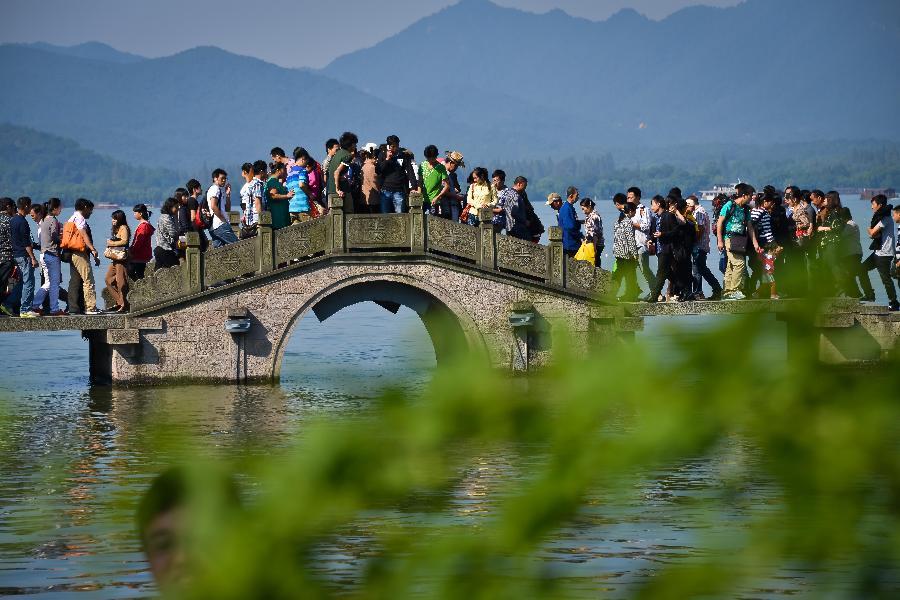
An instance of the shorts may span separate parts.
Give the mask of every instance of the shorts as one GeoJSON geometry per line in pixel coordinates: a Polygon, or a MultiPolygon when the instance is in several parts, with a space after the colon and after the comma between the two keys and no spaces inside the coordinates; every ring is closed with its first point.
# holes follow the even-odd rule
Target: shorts
{"type": "Polygon", "coordinates": [[[763,273],[761,276],[760,281],[764,283],[774,283],[775,281],[774,277],[776,260],[777,256],[776,252],[777,244],[767,244],[760,253],[760,257],[763,265],[763,273]]]}

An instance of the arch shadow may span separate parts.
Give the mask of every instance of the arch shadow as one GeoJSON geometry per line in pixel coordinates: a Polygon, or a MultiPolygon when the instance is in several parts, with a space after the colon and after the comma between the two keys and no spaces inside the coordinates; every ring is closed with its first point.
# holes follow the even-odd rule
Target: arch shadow
{"type": "Polygon", "coordinates": [[[364,302],[374,302],[395,315],[401,306],[409,308],[418,314],[431,340],[438,363],[459,355],[474,353],[487,359],[488,353],[487,348],[474,320],[465,307],[447,296],[445,292],[415,278],[396,274],[379,274],[374,279],[372,275],[358,275],[325,288],[317,293],[294,313],[277,344],[271,373],[273,381],[279,381],[284,352],[297,324],[311,311],[321,323],[348,306],[364,302]]]}

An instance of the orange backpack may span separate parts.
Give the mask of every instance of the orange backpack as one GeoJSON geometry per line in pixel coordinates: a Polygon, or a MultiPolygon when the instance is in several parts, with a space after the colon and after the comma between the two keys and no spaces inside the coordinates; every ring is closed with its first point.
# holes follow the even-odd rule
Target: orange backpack
{"type": "Polygon", "coordinates": [[[74,221],[70,221],[65,223],[60,243],[60,247],[63,249],[75,252],[84,252],[86,249],[86,245],[82,236],[74,221]]]}

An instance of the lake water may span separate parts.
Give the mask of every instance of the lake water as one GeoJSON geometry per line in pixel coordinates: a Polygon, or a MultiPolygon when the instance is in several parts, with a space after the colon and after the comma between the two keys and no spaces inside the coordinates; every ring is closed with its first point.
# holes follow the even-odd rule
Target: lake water
{"type": "MultiPolygon", "coordinates": [[[[156,591],[139,548],[130,514],[122,512],[120,503],[144,489],[152,476],[168,466],[172,458],[159,438],[148,441],[155,418],[177,411],[178,419],[167,432],[175,439],[186,433],[192,447],[179,450],[197,456],[236,458],[247,452],[265,453],[289,441],[310,417],[355,418],[366,413],[372,399],[385,384],[397,382],[414,391],[424,389],[436,360],[427,333],[415,313],[403,307],[395,316],[372,303],[347,308],[322,324],[309,315],[295,330],[284,359],[280,387],[202,387],[156,386],[139,389],[90,389],[87,376],[87,347],[76,332],[18,335],[0,334],[0,354],[7,357],[0,381],[0,594],[35,598],[117,598],[153,595],[156,591]]],[[[611,512],[602,493],[590,498],[578,519],[548,540],[543,557],[558,575],[572,578],[586,591],[604,590],[614,596],[625,594],[632,582],[652,575],[657,566],[705,551],[698,539],[739,540],[746,532],[743,524],[773,501],[776,493],[761,482],[721,520],[712,522],[693,502],[718,488],[720,468],[729,453],[749,451],[737,442],[718,460],[692,462],[648,475],[641,494],[611,512]]],[[[474,466],[456,493],[460,526],[475,526],[479,517],[489,514],[496,500],[488,491],[522,475],[522,465],[512,465],[499,453],[474,466]]],[[[710,320],[687,318],[675,322],[650,319],[641,337],[663,352],[667,347],[669,326],[708,327],[710,320]]],[[[810,591],[805,574],[784,569],[776,582],[768,582],[768,596],[810,591]]],[[[325,567],[336,574],[353,573],[358,561],[351,555],[333,556],[325,567]]],[[[110,213],[98,211],[92,219],[96,239],[104,236],[110,213]]],[[[611,202],[601,207],[609,241],[613,216],[611,202]]],[[[416,519],[416,512],[394,511],[379,519],[416,519]]],[[[542,203],[539,209],[546,225],[556,221],[542,203]]]]}

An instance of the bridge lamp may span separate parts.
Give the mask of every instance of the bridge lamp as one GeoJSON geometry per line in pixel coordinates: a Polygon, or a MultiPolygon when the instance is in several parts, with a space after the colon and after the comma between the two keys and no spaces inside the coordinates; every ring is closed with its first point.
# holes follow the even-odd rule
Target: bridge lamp
{"type": "Polygon", "coordinates": [[[251,319],[249,313],[246,309],[239,309],[235,310],[229,310],[227,316],[224,326],[225,331],[232,334],[242,335],[247,333],[251,327],[251,319]]]}
{"type": "Polygon", "coordinates": [[[533,312],[511,312],[508,318],[510,326],[514,329],[530,327],[534,325],[535,315],[533,312]]]}

